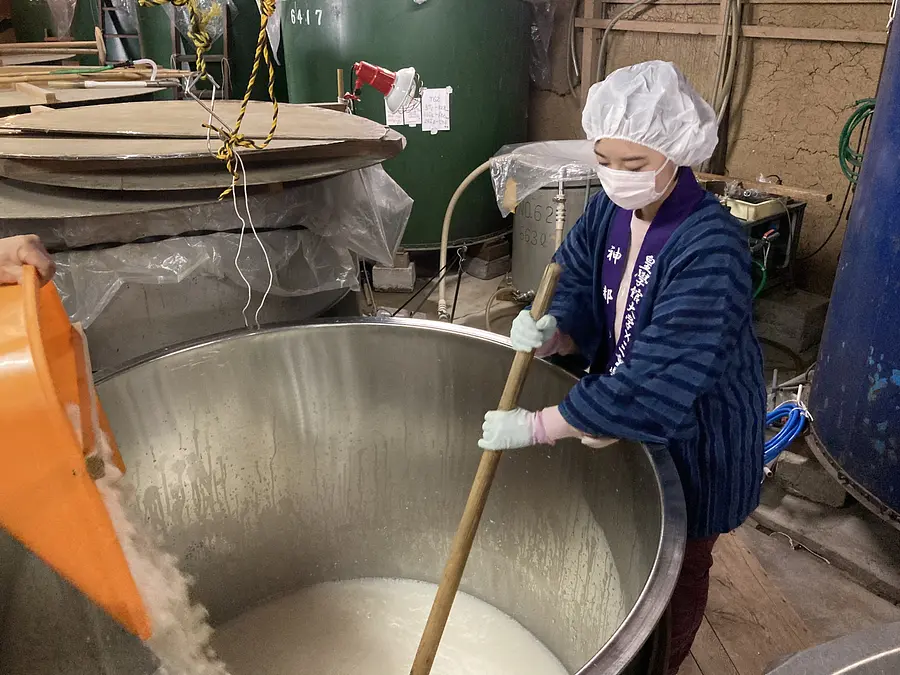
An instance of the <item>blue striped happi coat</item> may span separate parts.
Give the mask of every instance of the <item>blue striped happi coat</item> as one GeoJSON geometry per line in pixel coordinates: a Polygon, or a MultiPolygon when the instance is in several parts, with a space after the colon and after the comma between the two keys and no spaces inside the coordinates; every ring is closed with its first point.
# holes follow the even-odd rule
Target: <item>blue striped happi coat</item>
{"type": "Polygon", "coordinates": [[[659,255],[639,309],[630,355],[612,376],[605,373],[608,332],[614,328],[606,325],[601,279],[607,229],[617,208],[602,192],[596,195],[555,256],[564,269],[551,309],[560,326],[602,374],[586,374],[566,397],[559,410],[569,423],[588,435],[613,437],[666,446],[681,478],[686,501],[689,537],[705,537],[727,532],[739,526],[759,504],[766,406],[761,352],[752,327],[752,282],[747,238],[739,223],[710,195],[706,195],[673,233],[659,255]]]}

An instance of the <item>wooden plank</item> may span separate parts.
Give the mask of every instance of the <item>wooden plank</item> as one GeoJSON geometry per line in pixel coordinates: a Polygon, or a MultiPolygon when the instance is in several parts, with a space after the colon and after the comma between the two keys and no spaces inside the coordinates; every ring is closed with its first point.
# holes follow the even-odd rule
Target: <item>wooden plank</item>
{"type": "MultiPolygon", "coordinates": [[[[741,29],[742,37],[752,38],[852,43],[886,45],[887,32],[838,29],[803,28],[771,26],[743,25],[741,29]]],[[[659,22],[639,20],[623,20],[614,25],[613,30],[638,32],[714,36],[719,34],[721,26],[717,24],[678,22],[659,22]]],[[[576,28],[605,29],[609,24],[609,19],[587,19],[576,19],[576,28]]]]}
{"type": "Polygon", "coordinates": [[[689,655],[688,657],[679,669],[678,675],[704,675],[693,656],[689,655]]]}
{"type": "MultiPolygon", "coordinates": [[[[719,34],[721,27],[717,24],[710,24],[679,22],[660,22],[640,20],[621,20],[614,25],[612,30],[653,33],[667,33],[691,35],[701,35],[714,36],[719,34]]],[[[585,28],[589,27],[602,30],[608,27],[610,20],[606,19],[576,19],[576,28],[585,28]]]]}
{"type": "Polygon", "coordinates": [[[43,103],[47,104],[59,102],[55,93],[46,89],[37,86],[33,84],[22,82],[15,85],[16,91],[26,95],[36,103],[43,103]]]}
{"type": "Polygon", "coordinates": [[[13,43],[0,50],[0,54],[4,56],[19,55],[31,55],[35,54],[42,55],[49,55],[56,56],[69,54],[80,55],[92,55],[97,56],[98,52],[96,48],[92,49],[70,49],[64,48],[46,49],[42,49],[38,51],[34,51],[26,48],[16,48],[13,43]]]}
{"type": "MultiPolygon", "coordinates": [[[[175,161],[195,160],[212,165],[218,165],[220,160],[210,156],[206,141],[202,139],[93,138],[74,137],[33,136],[22,134],[0,135],[0,159],[17,159],[37,162],[46,161],[59,165],[68,163],[86,170],[96,169],[98,162],[114,163],[120,168],[137,168],[149,166],[164,167],[175,161]]],[[[341,145],[341,141],[291,141],[276,138],[265,150],[245,149],[240,152],[246,163],[261,153],[266,153],[266,157],[285,159],[291,154],[313,156],[316,148],[324,146],[341,145]]],[[[211,141],[214,151],[220,143],[214,136],[211,141]]]]}
{"type": "MultiPolygon", "coordinates": [[[[0,175],[22,182],[86,190],[152,191],[222,189],[230,185],[232,178],[222,162],[211,165],[198,165],[191,163],[171,162],[164,172],[153,166],[128,170],[113,167],[88,170],[82,164],[70,162],[63,164],[2,159],[0,163],[0,175]]],[[[259,163],[246,162],[245,176],[248,185],[264,185],[272,183],[315,180],[372,166],[395,156],[403,149],[402,137],[394,132],[386,140],[372,141],[353,141],[313,147],[314,157],[293,155],[281,160],[267,149],[254,154],[259,163]]]]}
{"type": "Polygon", "coordinates": [[[19,48],[30,48],[36,51],[40,51],[44,49],[65,48],[96,48],[96,42],[92,41],[54,41],[30,42],[18,42],[5,45],[0,45],[0,53],[11,46],[19,48]]]}
{"type": "MultiPolygon", "coordinates": [[[[146,88],[74,89],[62,90],[55,88],[47,88],[57,99],[52,103],[77,103],[81,104],[104,103],[126,100],[139,100],[151,97],[160,88],[146,88]]],[[[53,110],[45,105],[49,103],[42,97],[37,98],[22,91],[0,88],[0,115],[22,112],[32,108],[31,112],[53,110]]]]}
{"type": "Polygon", "coordinates": [[[68,52],[64,54],[12,54],[0,56],[0,66],[8,66],[23,65],[43,63],[53,63],[70,60],[75,56],[72,52],[68,52]]]}
{"type": "MultiPolygon", "coordinates": [[[[596,67],[596,50],[597,48],[595,30],[589,25],[584,27],[583,36],[582,55],[581,78],[581,105],[584,106],[586,102],[589,89],[594,82],[596,67]]],[[[595,19],[595,0],[585,0],[584,7],[584,20],[592,23],[595,19]]]]}
{"type": "Polygon", "coordinates": [[[704,618],[693,645],[692,653],[702,675],[738,675],[738,671],[706,617],[704,618]]]}
{"type": "Polygon", "coordinates": [[[801,619],[770,580],[756,559],[736,534],[721,536],[713,552],[715,562],[711,574],[710,596],[706,615],[710,625],[733,663],[739,675],[757,675],[764,672],[779,659],[814,645],[813,637],[801,619]]]}
{"type": "MultiPolygon", "coordinates": [[[[202,106],[191,100],[178,101],[152,101],[59,109],[48,112],[14,116],[0,122],[0,128],[60,133],[94,137],[171,138],[206,138],[208,133],[204,126],[210,115],[202,106]]],[[[280,104],[276,138],[283,140],[379,140],[385,137],[388,131],[385,126],[365,118],[299,104],[280,104]]],[[[271,127],[272,109],[270,102],[252,101],[248,104],[241,131],[247,138],[260,139],[265,137],[271,127]]],[[[229,125],[233,125],[241,107],[241,101],[224,100],[216,103],[215,112],[218,119],[229,125]]]]}
{"type": "Polygon", "coordinates": [[[752,25],[743,25],[741,36],[751,38],[782,39],[789,40],[835,42],[884,45],[887,41],[887,31],[865,31],[842,29],[801,28],[752,25]]]}
{"type": "Polygon", "coordinates": [[[700,172],[695,172],[696,177],[700,180],[711,181],[740,182],[745,188],[752,188],[768,193],[808,201],[817,201],[830,202],[834,194],[816,190],[787,186],[770,183],[761,183],[756,181],[700,172]]]}

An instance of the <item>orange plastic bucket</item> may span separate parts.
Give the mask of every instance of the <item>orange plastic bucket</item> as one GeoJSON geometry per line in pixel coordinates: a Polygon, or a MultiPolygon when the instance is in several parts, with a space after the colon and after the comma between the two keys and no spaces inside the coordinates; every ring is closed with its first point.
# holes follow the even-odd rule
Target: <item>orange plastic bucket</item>
{"type": "MultiPolygon", "coordinates": [[[[145,640],[151,633],[150,622],[107,511],[84,459],[94,449],[94,430],[91,423],[91,404],[98,406],[101,427],[115,446],[104,415],[94,397],[91,375],[81,332],[70,323],[53,283],[40,287],[35,269],[26,266],[21,285],[0,286],[0,426],[3,438],[0,469],[0,525],[130,631],[145,640]],[[69,405],[79,406],[81,430],[77,433],[66,410],[69,405]]],[[[118,451],[114,449],[115,463],[124,471],[118,451]]]]}

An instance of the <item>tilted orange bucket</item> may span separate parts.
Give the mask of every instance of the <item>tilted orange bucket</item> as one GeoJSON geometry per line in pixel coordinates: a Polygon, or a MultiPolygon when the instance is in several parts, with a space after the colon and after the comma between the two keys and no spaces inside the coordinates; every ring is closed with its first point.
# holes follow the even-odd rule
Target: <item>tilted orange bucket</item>
{"type": "Polygon", "coordinates": [[[103,501],[86,464],[85,456],[93,452],[95,442],[91,411],[97,405],[101,426],[113,447],[116,466],[125,470],[95,395],[81,331],[71,324],[53,284],[40,287],[36,271],[26,266],[21,285],[0,286],[0,426],[3,438],[0,468],[0,525],[125,627],[143,639],[150,637],[150,622],[103,501]],[[77,432],[67,412],[70,406],[78,406],[81,429],[77,432]]]}

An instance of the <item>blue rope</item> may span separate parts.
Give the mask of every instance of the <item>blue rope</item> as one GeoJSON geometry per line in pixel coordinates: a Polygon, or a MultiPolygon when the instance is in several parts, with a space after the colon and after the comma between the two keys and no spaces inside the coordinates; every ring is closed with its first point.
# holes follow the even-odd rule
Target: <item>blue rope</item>
{"type": "Polygon", "coordinates": [[[764,448],[764,465],[768,465],[804,431],[809,421],[809,415],[805,408],[795,401],[784,402],[766,415],[766,426],[770,427],[780,422],[784,421],[782,426],[774,437],[766,441],[764,448]]]}

